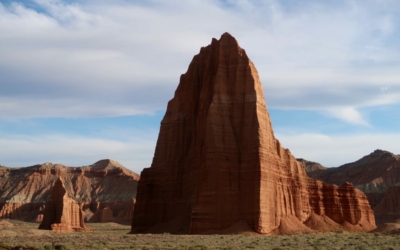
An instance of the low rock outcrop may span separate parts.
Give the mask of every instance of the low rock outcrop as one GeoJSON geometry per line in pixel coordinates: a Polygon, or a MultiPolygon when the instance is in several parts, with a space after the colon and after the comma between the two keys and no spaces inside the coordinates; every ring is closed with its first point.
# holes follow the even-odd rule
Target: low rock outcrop
{"type": "Polygon", "coordinates": [[[92,218],[91,217],[91,222],[100,222],[98,223],[110,222],[114,221],[114,218],[113,213],[111,209],[107,207],[99,209],[98,209],[94,214],[92,218]]]}
{"type": "Polygon", "coordinates": [[[340,185],[345,182],[349,182],[362,191],[367,195],[370,204],[374,211],[375,217],[378,224],[393,222],[400,219],[400,156],[384,150],[375,150],[375,151],[352,163],[345,164],[339,167],[325,168],[313,168],[317,163],[304,161],[307,170],[307,174],[312,178],[319,179],[325,182],[340,185]]]}
{"type": "Polygon", "coordinates": [[[45,206],[44,212],[43,219],[39,227],[39,229],[51,230],[57,232],[66,232],[81,231],[86,230],[83,219],[82,206],[71,197],[68,194],[63,182],[60,177],[55,183],[52,190],[51,194],[45,206]]]}
{"type": "Polygon", "coordinates": [[[171,233],[196,234],[222,232],[239,233],[247,230],[263,234],[281,234],[305,232],[316,230],[306,225],[316,225],[316,217],[322,223],[325,216],[339,227],[357,231],[372,230],[375,226],[374,215],[364,194],[348,183],[339,187],[308,178],[303,165],[294,158],[288,149],[284,149],[274,135],[269,115],[266,107],[261,83],[256,69],[236,40],[230,34],[224,33],[220,40],[213,39],[211,45],[201,48],[200,53],[194,57],[186,73],[182,75],[174,97],[168,104],[167,111],[162,121],[152,166],[142,171],[132,223],[132,233],[171,233]]]}
{"type": "Polygon", "coordinates": [[[0,219],[5,218],[40,222],[42,218],[43,214],[44,205],[50,195],[52,185],[60,176],[64,181],[65,187],[68,193],[75,197],[78,202],[82,204],[85,212],[85,218],[90,219],[97,209],[107,207],[112,210],[116,222],[130,223],[131,216],[119,218],[118,214],[132,208],[132,201],[136,196],[137,181],[139,180],[139,175],[127,169],[117,162],[112,160],[101,160],[89,166],[77,167],[67,167],[60,164],[53,164],[49,163],[21,168],[14,168],[0,167],[0,219]]]}

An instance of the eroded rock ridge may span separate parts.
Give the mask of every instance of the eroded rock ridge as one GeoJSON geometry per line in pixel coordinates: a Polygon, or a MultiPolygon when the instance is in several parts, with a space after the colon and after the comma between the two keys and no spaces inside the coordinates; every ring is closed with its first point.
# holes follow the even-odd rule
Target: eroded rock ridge
{"type": "Polygon", "coordinates": [[[339,185],[345,182],[349,182],[362,191],[367,195],[370,204],[374,212],[377,224],[392,222],[400,219],[400,156],[387,151],[378,149],[373,152],[352,163],[348,163],[338,167],[313,169],[311,165],[319,164],[310,164],[310,162],[306,162],[309,171],[307,173],[310,177],[322,180],[328,183],[339,185]]]}
{"type": "MultiPolygon", "coordinates": [[[[139,179],[139,175],[122,166],[119,162],[107,159],[105,159],[88,166],[78,167],[69,167],[59,164],[46,163],[29,167],[15,168],[0,167],[0,219],[5,218],[41,222],[44,211],[44,205],[51,193],[51,189],[55,181],[60,177],[63,179],[66,190],[71,195],[83,206],[85,220],[95,222],[99,216],[92,218],[98,209],[110,208],[112,212],[112,220],[117,222],[130,223],[132,218],[133,205],[135,200],[136,194],[137,183],[139,179]]],[[[109,215],[107,220],[111,219],[109,215]]]]}

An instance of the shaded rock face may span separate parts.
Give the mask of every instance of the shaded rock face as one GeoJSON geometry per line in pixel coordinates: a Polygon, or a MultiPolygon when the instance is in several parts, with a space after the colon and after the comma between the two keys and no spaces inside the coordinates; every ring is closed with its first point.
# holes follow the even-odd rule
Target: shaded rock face
{"type": "Polygon", "coordinates": [[[306,172],[310,177],[322,180],[328,183],[339,185],[346,182],[350,182],[356,187],[364,192],[367,196],[370,204],[374,211],[375,217],[378,224],[395,221],[400,218],[400,156],[387,151],[380,150],[376,150],[370,154],[363,157],[357,161],[334,168],[318,169],[306,172]]]}
{"type": "Polygon", "coordinates": [[[187,72],[182,75],[174,97],[168,104],[167,111],[162,121],[152,166],[142,171],[132,223],[132,233],[150,232],[191,233],[221,232],[229,228],[236,228],[234,232],[242,232],[234,225],[244,225],[252,231],[265,234],[294,232],[302,228],[309,230],[303,223],[313,214],[330,216],[337,223],[348,223],[355,226],[360,230],[369,230],[375,226],[374,217],[364,194],[350,185],[339,187],[307,178],[303,165],[296,160],[287,149],[282,148],[278,140],[274,136],[261,85],[256,68],[232,36],[225,32],[219,40],[213,39],[211,45],[201,48],[200,53],[194,57],[187,72]]]}
{"type": "Polygon", "coordinates": [[[132,199],[128,205],[129,206],[124,206],[124,209],[120,210],[117,215],[117,219],[120,221],[127,221],[131,222],[132,220],[133,213],[136,201],[135,199],[132,199]]]}
{"type": "Polygon", "coordinates": [[[391,222],[395,222],[400,220],[400,187],[398,186],[390,186],[384,194],[382,198],[373,208],[375,215],[379,220],[379,224],[391,222]]]}
{"type": "Polygon", "coordinates": [[[120,220],[117,216],[120,212],[130,209],[132,201],[136,196],[137,183],[139,179],[139,175],[127,169],[117,162],[112,160],[101,160],[89,166],[77,167],[68,167],[58,164],[45,163],[45,164],[22,168],[14,168],[0,167],[0,218],[18,219],[28,221],[40,221],[44,206],[51,193],[51,187],[59,176],[63,179],[67,192],[83,205],[84,210],[90,209],[93,214],[99,208],[109,207],[113,212],[114,216],[118,222],[131,223],[131,216],[120,220]]]}
{"type": "Polygon", "coordinates": [[[63,182],[60,177],[55,183],[50,196],[46,203],[43,218],[41,223],[38,229],[52,230],[58,232],[69,232],[85,230],[85,227],[83,219],[82,207],[72,198],[68,194],[66,190],[63,182]]]}
{"type": "Polygon", "coordinates": [[[41,214],[44,208],[45,203],[31,203],[11,202],[3,202],[5,203],[0,203],[0,219],[8,219],[19,220],[23,218],[28,221],[32,221],[37,222],[38,218],[38,215],[41,214]]]}

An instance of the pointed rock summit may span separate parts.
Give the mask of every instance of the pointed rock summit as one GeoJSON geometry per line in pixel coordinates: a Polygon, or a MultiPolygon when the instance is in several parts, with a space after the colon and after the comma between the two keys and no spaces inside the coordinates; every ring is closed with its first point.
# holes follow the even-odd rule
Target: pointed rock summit
{"type": "Polygon", "coordinates": [[[166,113],[162,121],[152,166],[143,170],[138,186],[137,200],[132,221],[132,233],[160,233],[165,232],[186,234],[213,233],[238,233],[249,231],[265,234],[274,234],[300,232],[309,232],[322,229],[326,220],[333,222],[327,228],[333,230],[344,227],[353,230],[369,230],[375,227],[374,217],[365,195],[349,184],[339,187],[311,179],[307,177],[303,165],[294,158],[288,150],[281,147],[279,141],[275,139],[257,70],[237,41],[229,33],[224,33],[219,40],[213,39],[209,46],[201,48],[200,53],[193,58],[186,73],[182,75],[174,97],[168,104],[166,113]]]}
{"type": "Polygon", "coordinates": [[[83,219],[82,207],[72,198],[68,196],[68,194],[65,188],[63,180],[60,178],[58,178],[55,183],[51,194],[45,206],[45,208],[42,222],[39,227],[39,229],[51,230],[58,232],[70,232],[86,230],[83,219]]]}

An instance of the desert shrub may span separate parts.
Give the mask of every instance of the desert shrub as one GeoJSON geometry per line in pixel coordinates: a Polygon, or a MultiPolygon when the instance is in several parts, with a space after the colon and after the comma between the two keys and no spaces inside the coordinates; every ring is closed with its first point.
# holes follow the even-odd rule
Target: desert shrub
{"type": "Polygon", "coordinates": [[[205,246],[201,245],[197,245],[192,249],[195,250],[205,250],[208,248],[205,246]]]}
{"type": "Polygon", "coordinates": [[[0,249],[7,249],[13,247],[9,244],[11,243],[4,242],[0,242],[0,249]]]}
{"type": "Polygon", "coordinates": [[[38,247],[37,246],[37,250],[53,250],[53,248],[51,244],[44,244],[46,245],[42,245],[38,247]]]}
{"type": "Polygon", "coordinates": [[[54,247],[55,250],[65,250],[69,249],[66,245],[62,244],[55,244],[54,247]]]}

